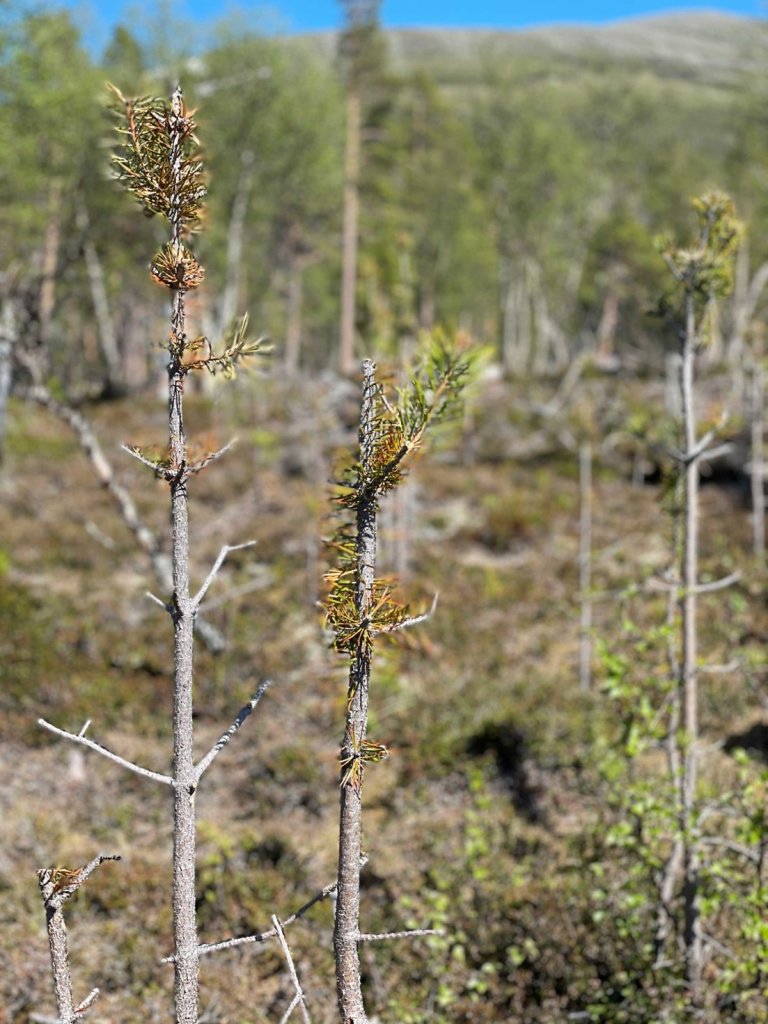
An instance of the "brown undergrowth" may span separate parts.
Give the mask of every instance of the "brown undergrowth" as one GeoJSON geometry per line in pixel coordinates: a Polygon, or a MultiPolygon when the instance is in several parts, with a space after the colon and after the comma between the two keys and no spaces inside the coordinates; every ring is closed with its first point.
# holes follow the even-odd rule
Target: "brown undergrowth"
{"type": "MultiPolygon", "coordinates": [[[[366,930],[376,932],[396,915],[443,929],[418,951],[396,946],[363,949],[362,967],[382,1022],[555,1021],[584,1006],[612,969],[609,935],[591,921],[585,867],[596,854],[592,832],[599,813],[589,751],[601,724],[602,695],[578,692],[577,456],[556,446],[526,463],[472,441],[457,456],[415,468],[405,550],[396,515],[385,512],[384,573],[404,558],[413,605],[439,592],[438,610],[430,623],[382,656],[372,727],[393,755],[369,774],[366,813],[379,852],[363,873],[366,930]]],[[[46,413],[16,404],[0,491],[1,812],[2,816],[0,998],[10,1024],[50,1008],[44,926],[31,865],[86,861],[99,841],[124,854],[73,901],[69,919],[75,977],[103,989],[100,1021],[160,1020],[168,1004],[170,927],[165,796],[112,766],[46,740],[33,723],[39,715],[75,732],[91,716],[90,736],[157,771],[166,771],[159,739],[170,690],[161,614],[144,596],[151,574],[74,443],[46,413]]],[[[275,679],[254,741],[225,751],[228,766],[200,796],[199,902],[201,941],[267,928],[272,912],[284,916],[335,877],[338,726],[346,695],[343,674],[328,653],[317,603],[327,558],[319,539],[332,533],[322,490],[348,431],[316,384],[311,403],[294,401],[278,381],[245,382],[233,401],[193,396],[195,422],[222,441],[238,433],[240,451],[201,477],[191,507],[199,543],[192,555],[198,579],[224,542],[256,538],[255,548],[235,553],[210,594],[208,615],[228,638],[228,649],[216,659],[200,649],[198,729],[202,746],[216,739],[221,719],[263,676],[275,679]],[[301,404],[325,409],[319,422],[291,418],[301,404]]],[[[614,459],[596,472],[595,569],[597,631],[616,637],[624,617],[658,623],[665,599],[633,588],[663,564],[666,530],[658,486],[638,486],[614,459]]],[[[748,572],[726,599],[703,605],[703,635],[710,660],[726,662],[736,648],[748,668],[703,688],[704,731],[714,743],[752,723],[767,692],[763,648],[768,626],[758,578],[748,572]]],[[[291,998],[277,949],[247,946],[202,963],[202,1012],[222,1024],[278,1020],[291,998]]],[[[165,538],[168,526],[139,482],[145,472],[117,448],[156,435],[165,413],[161,401],[148,397],[86,410],[153,528],[165,538]]],[[[334,1019],[330,908],[321,904],[291,931],[291,943],[316,1022],[334,1019]]],[[[705,564],[714,572],[748,562],[748,515],[733,493],[704,488],[705,564]]],[[[486,416],[523,432],[511,385],[498,394],[486,416]]]]}

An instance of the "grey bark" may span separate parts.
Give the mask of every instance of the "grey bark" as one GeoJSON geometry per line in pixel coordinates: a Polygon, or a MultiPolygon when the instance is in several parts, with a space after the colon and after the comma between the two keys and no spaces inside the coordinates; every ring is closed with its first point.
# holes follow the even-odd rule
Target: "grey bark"
{"type": "Polygon", "coordinates": [[[255,174],[255,154],[247,148],[240,155],[241,166],[237,189],[232,206],[227,237],[227,247],[225,271],[225,279],[221,302],[213,316],[210,311],[205,318],[205,332],[212,342],[221,336],[230,326],[237,316],[238,299],[241,288],[244,263],[243,256],[246,220],[255,174]]]}
{"type": "Polygon", "coordinates": [[[699,477],[694,396],[694,361],[697,339],[694,295],[689,293],[686,298],[685,322],[680,373],[683,426],[683,530],[680,574],[682,586],[680,601],[682,652],[678,685],[682,698],[682,721],[685,739],[681,767],[681,825],[683,853],[683,886],[685,966],[691,1001],[695,1006],[700,1002],[703,961],[703,941],[700,916],[698,829],[696,818],[696,794],[698,759],[698,711],[697,628],[698,542],[699,520],[698,493],[699,477]]]}
{"type": "Polygon", "coordinates": [[[99,996],[99,989],[93,989],[88,996],[76,1006],[74,1001],[69,958],[67,932],[62,908],[97,867],[107,860],[120,860],[118,855],[100,854],[84,867],[73,871],[62,869],[41,869],[38,873],[38,882],[45,911],[54,991],[57,1007],[57,1024],[73,1024],[83,1016],[99,996]]]}
{"type": "Polygon", "coordinates": [[[300,363],[301,344],[303,332],[304,280],[306,269],[323,258],[320,253],[311,251],[294,251],[289,254],[287,272],[286,295],[286,327],[284,357],[284,365],[287,377],[295,377],[298,372],[300,363]]]}
{"type": "MultiPolygon", "coordinates": [[[[682,832],[674,837],[672,849],[666,860],[659,889],[659,904],[657,910],[654,941],[655,963],[661,961],[673,925],[672,901],[683,863],[683,845],[682,832]]],[[[668,770],[674,791],[680,794],[682,773],[679,734],[681,715],[681,695],[678,687],[671,695],[670,713],[665,748],[668,770]]],[[[667,650],[670,679],[679,680],[680,666],[678,644],[674,629],[679,591],[679,574],[675,586],[670,589],[669,594],[667,618],[668,629],[667,650]]],[[[676,518],[675,523],[674,547],[677,551],[678,534],[682,532],[676,518]]],[[[676,482],[678,497],[682,491],[681,481],[676,482]]]]}
{"type": "Polygon", "coordinates": [[[38,873],[39,886],[44,903],[55,998],[57,1007],[57,1013],[59,1024],[73,1024],[76,1019],[69,959],[67,933],[62,907],[63,901],[55,899],[54,870],[44,869],[38,873]]]}
{"type": "Polygon", "coordinates": [[[665,376],[664,399],[666,413],[671,417],[678,419],[681,415],[680,380],[680,365],[681,357],[679,352],[670,352],[665,357],[665,376]]]}
{"type": "Polygon", "coordinates": [[[750,279],[749,260],[749,249],[746,243],[742,242],[737,255],[734,294],[732,300],[731,329],[726,352],[726,357],[732,368],[740,370],[743,364],[749,332],[759,302],[768,282],[768,262],[761,265],[750,279]]]}
{"type": "Polygon", "coordinates": [[[288,377],[296,376],[299,366],[302,329],[303,281],[303,265],[298,257],[291,260],[288,272],[286,306],[286,326],[284,367],[288,377]]]}
{"type": "MultiPolygon", "coordinates": [[[[198,949],[195,904],[195,862],[196,836],[193,698],[194,611],[190,591],[189,568],[189,534],[186,447],[183,413],[183,388],[185,372],[182,362],[186,338],[184,294],[180,287],[173,295],[168,372],[169,404],[169,441],[172,553],[172,615],[174,634],[173,683],[173,748],[172,771],[174,783],[173,871],[174,988],[176,1024],[198,1024],[198,949]]],[[[173,180],[171,211],[172,244],[178,249],[181,245],[180,191],[183,156],[181,141],[181,123],[184,116],[181,89],[173,93],[170,119],[171,145],[170,161],[173,180]]]]}
{"type": "Polygon", "coordinates": [[[753,371],[751,406],[751,488],[753,515],[753,552],[760,567],[765,564],[765,515],[766,511],[765,492],[764,441],[765,422],[764,417],[765,386],[764,371],[761,365],[756,364],[753,371]]]}
{"type": "Polygon", "coordinates": [[[609,367],[615,365],[616,356],[615,349],[616,334],[619,324],[620,305],[618,293],[612,290],[607,292],[604,298],[602,313],[596,334],[596,360],[598,365],[609,367]]]}
{"type": "Polygon", "coordinates": [[[227,271],[220,318],[220,328],[225,329],[235,319],[244,263],[243,256],[246,217],[255,174],[255,156],[251,150],[244,150],[241,155],[241,170],[237,192],[232,206],[227,243],[227,271]]]}
{"type": "Polygon", "coordinates": [[[522,262],[516,274],[511,257],[506,257],[502,260],[501,271],[503,295],[502,302],[502,362],[506,373],[522,376],[528,368],[531,348],[532,322],[530,299],[527,284],[527,265],[522,262]]]}
{"type": "Polygon", "coordinates": [[[61,180],[57,178],[50,183],[48,204],[49,210],[41,258],[41,273],[39,295],[39,322],[38,333],[39,343],[47,357],[47,348],[51,339],[51,329],[56,297],[56,282],[61,236],[61,213],[63,186],[61,180]]]}
{"type": "Polygon", "coordinates": [[[5,456],[7,429],[7,408],[11,387],[13,350],[16,339],[16,328],[14,308],[11,300],[6,298],[3,302],[0,317],[0,465],[4,460],[5,456]]]}
{"type": "MultiPolygon", "coordinates": [[[[334,938],[338,1007],[342,1024],[367,1024],[361,986],[359,953],[360,877],[362,850],[362,785],[363,761],[359,763],[360,776],[357,784],[344,780],[345,770],[359,755],[367,734],[371,656],[370,647],[360,642],[351,661],[346,724],[341,753],[342,765],[342,782],[340,793],[339,863],[334,938]]],[[[364,485],[373,479],[372,459],[375,425],[376,383],[374,362],[367,360],[363,364],[362,401],[359,438],[363,485],[360,492],[357,509],[356,559],[357,567],[356,611],[362,624],[370,611],[375,574],[376,551],[377,501],[375,492],[366,490],[364,485]]]]}

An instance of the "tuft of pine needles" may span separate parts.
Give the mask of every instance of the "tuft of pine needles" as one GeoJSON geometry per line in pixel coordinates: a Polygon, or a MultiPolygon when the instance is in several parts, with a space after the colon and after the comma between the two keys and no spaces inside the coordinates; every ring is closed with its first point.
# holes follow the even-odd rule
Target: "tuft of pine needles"
{"type": "Polygon", "coordinates": [[[342,788],[349,786],[359,792],[362,785],[365,764],[381,762],[389,757],[389,751],[386,745],[366,739],[359,740],[353,729],[349,755],[340,757],[340,764],[343,771],[340,784],[342,788]]]}
{"type": "Polygon", "coordinates": [[[355,512],[363,496],[376,499],[394,489],[402,479],[406,458],[421,447],[426,429],[453,417],[461,406],[461,395],[471,370],[471,361],[459,346],[452,346],[441,331],[435,331],[428,338],[420,354],[418,363],[406,386],[397,390],[395,396],[389,397],[380,384],[376,397],[378,407],[374,422],[373,442],[365,465],[360,462],[352,463],[342,478],[342,491],[336,499],[343,508],[355,512]]]}
{"type": "Polygon", "coordinates": [[[329,588],[324,606],[327,624],[335,636],[331,645],[339,652],[353,657],[360,651],[370,653],[375,635],[396,632],[410,617],[409,609],[394,598],[391,581],[374,579],[369,608],[364,615],[358,606],[358,569],[353,522],[362,504],[376,504],[379,498],[394,489],[402,479],[408,457],[421,447],[427,428],[454,415],[460,407],[461,395],[471,369],[470,361],[461,346],[452,346],[441,332],[437,331],[429,336],[407,385],[389,396],[380,384],[376,390],[372,437],[366,456],[351,464],[342,476],[336,501],[342,512],[342,522],[330,545],[336,552],[336,565],[324,576],[329,588]]]}
{"type": "Polygon", "coordinates": [[[198,287],[204,279],[205,271],[192,252],[184,244],[176,246],[170,241],[156,254],[150,266],[151,275],[154,281],[172,290],[190,290],[198,287]]]}
{"type": "Polygon", "coordinates": [[[118,118],[118,130],[122,144],[113,158],[116,175],[135,196],[149,215],[160,214],[171,220],[177,215],[182,225],[190,231],[199,225],[203,200],[206,195],[202,162],[194,156],[199,145],[195,132],[196,127],[192,114],[182,105],[180,113],[176,115],[165,100],[152,97],[128,99],[114,86],[110,86],[115,99],[113,108],[118,118]]]}
{"type": "Polygon", "coordinates": [[[726,193],[712,190],[691,201],[698,221],[698,230],[692,244],[687,247],[679,247],[665,239],[658,240],[657,244],[674,280],[674,287],[661,298],[657,312],[668,323],[682,330],[686,300],[692,298],[698,327],[699,345],[706,344],[713,326],[715,299],[729,295],[733,288],[735,256],[743,235],[743,224],[736,218],[734,203],[726,193]]]}

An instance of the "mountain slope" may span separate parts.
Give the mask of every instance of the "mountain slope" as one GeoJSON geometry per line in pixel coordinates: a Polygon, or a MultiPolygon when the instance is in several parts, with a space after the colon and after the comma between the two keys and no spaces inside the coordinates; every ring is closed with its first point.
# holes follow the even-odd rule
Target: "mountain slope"
{"type": "MultiPolygon", "coordinates": [[[[599,61],[633,63],[653,70],[662,76],[699,80],[708,84],[735,85],[746,76],[763,73],[768,55],[768,22],[709,10],[623,20],[602,26],[556,25],[521,31],[485,29],[391,29],[386,32],[392,64],[400,69],[418,66],[432,71],[442,78],[473,78],[490,55],[512,59],[556,59],[581,65],[599,61]]],[[[335,47],[335,34],[328,33],[308,37],[330,57],[335,47]]]]}

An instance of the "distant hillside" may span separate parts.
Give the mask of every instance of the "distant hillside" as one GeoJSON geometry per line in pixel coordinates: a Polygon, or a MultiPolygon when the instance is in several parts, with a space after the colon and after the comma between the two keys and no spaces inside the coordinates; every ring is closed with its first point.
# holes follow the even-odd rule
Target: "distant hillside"
{"type": "MultiPolygon", "coordinates": [[[[522,31],[479,29],[395,29],[386,31],[391,59],[395,67],[421,66],[447,78],[473,78],[483,58],[492,53],[501,56],[549,59],[554,57],[580,65],[601,61],[627,61],[650,67],[661,76],[698,80],[713,85],[733,85],[746,75],[764,73],[768,53],[768,22],[714,11],[700,11],[623,20],[603,26],[557,25],[522,31]]],[[[327,33],[307,37],[330,57],[335,47],[335,34],[327,33]]]]}

